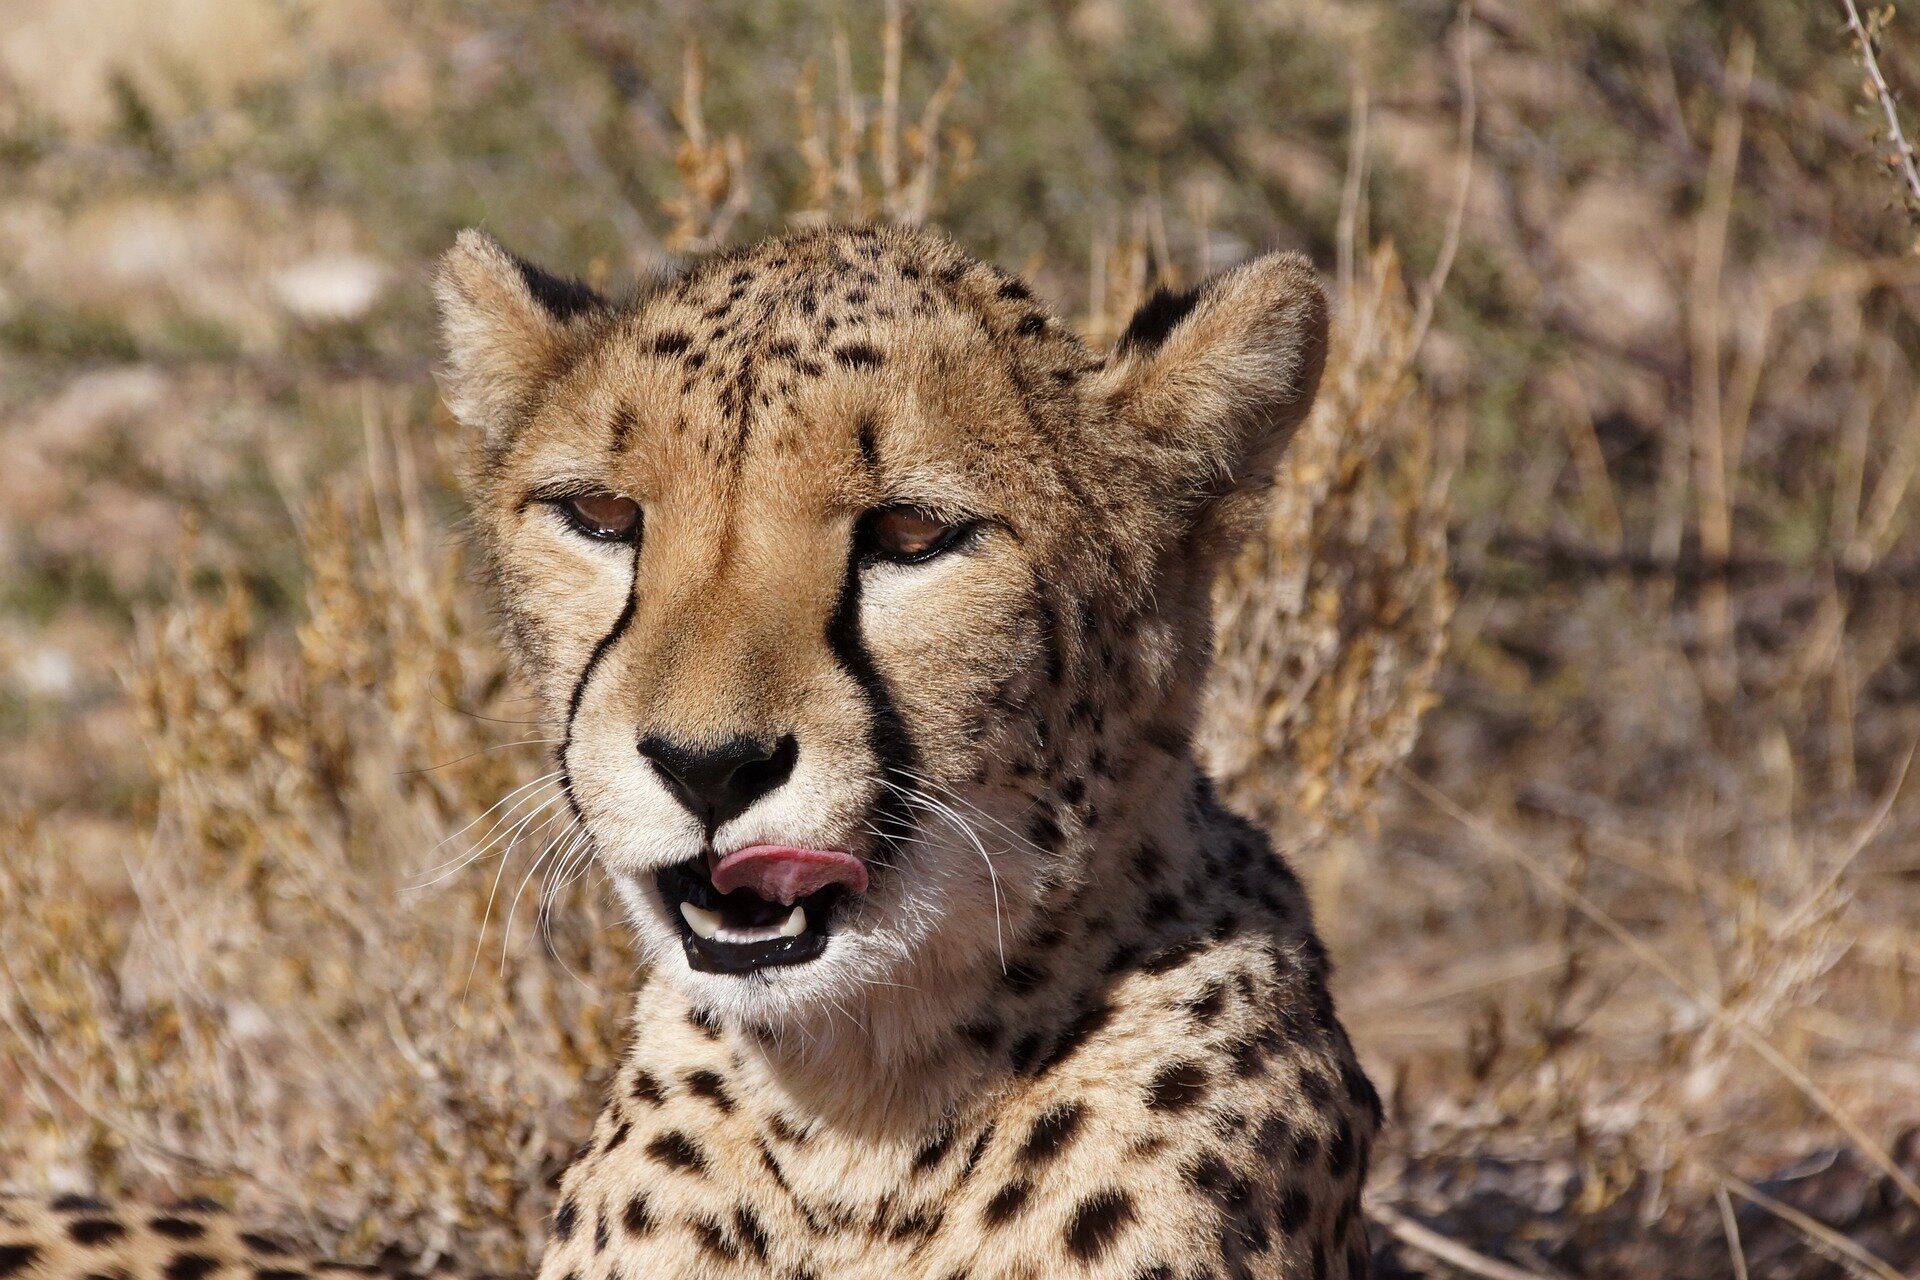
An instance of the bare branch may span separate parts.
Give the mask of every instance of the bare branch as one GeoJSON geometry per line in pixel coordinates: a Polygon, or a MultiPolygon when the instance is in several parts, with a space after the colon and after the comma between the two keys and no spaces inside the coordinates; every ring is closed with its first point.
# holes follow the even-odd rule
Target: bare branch
{"type": "Polygon", "coordinates": [[[1847,15],[1849,27],[1858,46],[1859,54],[1873,91],[1880,103],[1887,121],[1888,140],[1895,149],[1889,163],[1901,174],[1916,209],[1920,209],[1920,167],[1916,166],[1914,147],[1904,135],[1893,94],[1879,66],[1872,32],[1862,18],[1854,0],[1842,0],[1847,15]]]}

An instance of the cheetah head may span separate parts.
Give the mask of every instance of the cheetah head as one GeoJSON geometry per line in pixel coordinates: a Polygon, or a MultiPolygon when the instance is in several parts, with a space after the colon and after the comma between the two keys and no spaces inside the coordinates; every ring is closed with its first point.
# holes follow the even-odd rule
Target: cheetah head
{"type": "Polygon", "coordinates": [[[1281,450],[1310,405],[1325,357],[1326,302],[1298,256],[1264,256],[1181,294],[1156,293],[1109,354],[1095,356],[1014,278],[923,232],[861,228],[802,231],[699,260],[617,302],[522,263],[480,232],[464,233],[439,268],[447,402],[472,437],[468,492],[507,639],[550,725],[568,801],[631,916],[646,956],[709,1012],[779,1030],[882,993],[965,985],[1088,878],[1094,849],[1191,770],[1187,744],[1210,649],[1210,578],[1253,517],[1281,450]]]}

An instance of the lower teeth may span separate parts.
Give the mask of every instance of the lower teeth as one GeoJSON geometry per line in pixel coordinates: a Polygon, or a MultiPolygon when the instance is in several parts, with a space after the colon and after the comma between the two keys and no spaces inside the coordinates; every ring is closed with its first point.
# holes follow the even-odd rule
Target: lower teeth
{"type": "Polygon", "coordinates": [[[796,904],[781,923],[774,925],[738,928],[727,925],[720,913],[683,901],[678,905],[683,918],[696,935],[705,940],[733,944],[751,944],[798,936],[807,930],[808,922],[804,908],[796,904]]]}

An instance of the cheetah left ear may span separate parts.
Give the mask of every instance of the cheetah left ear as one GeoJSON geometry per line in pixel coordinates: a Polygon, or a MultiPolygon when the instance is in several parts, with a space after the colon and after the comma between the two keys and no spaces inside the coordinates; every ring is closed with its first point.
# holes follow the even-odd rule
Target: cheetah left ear
{"type": "Polygon", "coordinates": [[[555,277],[510,253],[484,231],[464,230],[441,260],[435,280],[445,358],[440,379],[450,410],[488,446],[508,437],[530,409],[543,385],[600,329],[612,311],[611,304],[583,283],[555,277]]]}
{"type": "Polygon", "coordinates": [[[1258,515],[1281,456],[1314,401],[1328,352],[1328,299],[1307,258],[1291,253],[1264,255],[1180,293],[1158,290],[1136,313],[1096,379],[1093,390],[1108,403],[1148,487],[1169,497],[1185,543],[1201,558],[1215,562],[1236,547],[1258,515]]]}

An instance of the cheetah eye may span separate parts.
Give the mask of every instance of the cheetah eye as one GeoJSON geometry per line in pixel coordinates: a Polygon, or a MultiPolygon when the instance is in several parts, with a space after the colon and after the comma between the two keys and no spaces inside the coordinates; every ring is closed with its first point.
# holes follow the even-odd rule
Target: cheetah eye
{"type": "Polygon", "coordinates": [[[589,537],[602,541],[631,542],[637,538],[641,525],[642,514],[638,503],[625,496],[603,492],[577,495],[559,500],[555,504],[577,531],[589,537]]]}
{"type": "Polygon", "coordinates": [[[923,510],[910,506],[891,506],[872,510],[863,517],[859,537],[864,557],[904,564],[922,563],[955,547],[978,528],[978,521],[948,523],[923,510]]]}

